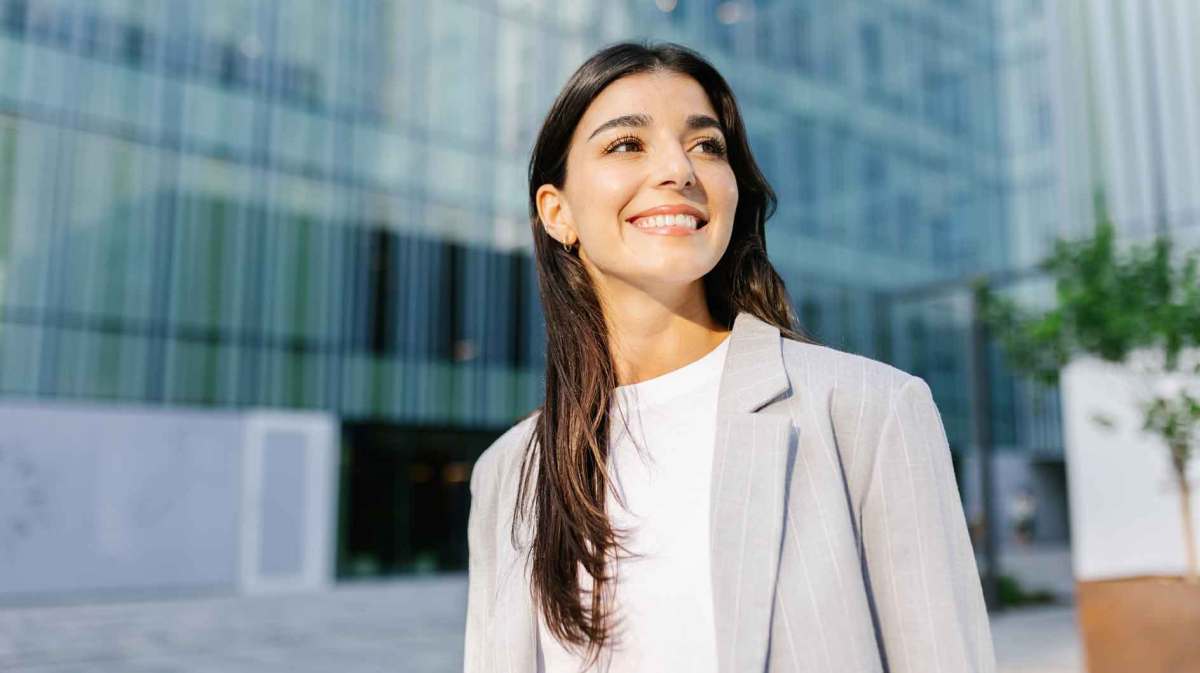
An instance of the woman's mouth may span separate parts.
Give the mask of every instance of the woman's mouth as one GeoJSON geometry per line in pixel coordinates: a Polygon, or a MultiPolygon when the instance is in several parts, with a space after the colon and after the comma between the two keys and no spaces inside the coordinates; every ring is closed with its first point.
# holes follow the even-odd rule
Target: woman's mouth
{"type": "Polygon", "coordinates": [[[655,235],[676,236],[688,236],[694,234],[705,226],[707,222],[691,215],[681,214],[670,214],[666,215],[657,215],[638,218],[628,223],[633,227],[644,233],[655,235]]]}

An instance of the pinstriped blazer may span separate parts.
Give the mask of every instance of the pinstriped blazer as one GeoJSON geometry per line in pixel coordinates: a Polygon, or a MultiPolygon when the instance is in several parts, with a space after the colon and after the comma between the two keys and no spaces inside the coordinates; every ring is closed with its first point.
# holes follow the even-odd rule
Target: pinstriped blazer
{"type": "MultiPolygon", "coordinates": [[[[925,380],[884,363],[831,348],[784,338],[777,328],[744,311],[736,318],[719,388],[710,512],[712,585],[719,673],[773,672],[818,673],[993,673],[995,661],[989,623],[942,421],[925,380]]],[[[477,459],[470,481],[468,600],[464,651],[466,672],[534,673],[538,668],[537,618],[531,598],[527,561],[532,526],[521,527],[515,547],[510,532],[522,446],[533,430],[536,413],[510,428],[477,459]]]]}

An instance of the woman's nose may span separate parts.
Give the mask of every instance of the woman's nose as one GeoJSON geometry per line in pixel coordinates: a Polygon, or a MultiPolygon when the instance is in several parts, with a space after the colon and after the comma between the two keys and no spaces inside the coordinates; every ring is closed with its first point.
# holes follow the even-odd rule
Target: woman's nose
{"type": "Polygon", "coordinates": [[[678,188],[692,186],[695,182],[695,175],[692,163],[682,148],[664,151],[657,168],[657,184],[662,185],[672,183],[678,188]]]}

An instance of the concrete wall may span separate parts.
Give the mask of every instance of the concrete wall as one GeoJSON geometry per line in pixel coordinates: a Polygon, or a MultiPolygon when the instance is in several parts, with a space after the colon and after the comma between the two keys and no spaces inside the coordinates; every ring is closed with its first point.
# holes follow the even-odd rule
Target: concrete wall
{"type": "Polygon", "coordinates": [[[38,600],[100,593],[220,591],[253,591],[321,586],[331,580],[334,540],[337,433],[334,418],[322,413],[235,412],[90,404],[3,401],[0,405],[0,601],[38,600]]]}

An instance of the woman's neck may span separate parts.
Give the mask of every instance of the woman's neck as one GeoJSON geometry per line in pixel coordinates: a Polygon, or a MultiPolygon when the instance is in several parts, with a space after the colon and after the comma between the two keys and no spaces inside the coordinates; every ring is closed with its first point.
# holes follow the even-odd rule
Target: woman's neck
{"type": "Polygon", "coordinates": [[[702,282],[698,283],[673,301],[665,302],[663,296],[627,295],[617,302],[610,298],[605,302],[611,344],[619,386],[651,379],[684,366],[711,352],[729,334],[729,330],[715,322],[710,313],[704,296],[702,282]]]}

